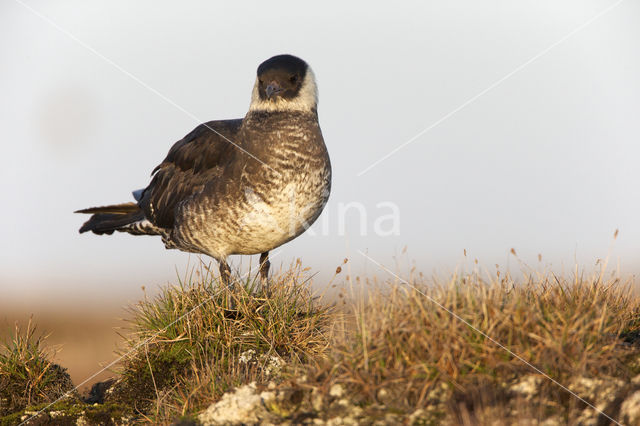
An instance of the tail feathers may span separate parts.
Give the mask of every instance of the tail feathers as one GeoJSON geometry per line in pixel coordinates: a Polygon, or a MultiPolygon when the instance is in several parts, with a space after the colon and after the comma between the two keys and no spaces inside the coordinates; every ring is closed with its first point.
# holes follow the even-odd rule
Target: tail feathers
{"type": "Polygon", "coordinates": [[[100,213],[106,213],[123,214],[141,211],[137,203],[129,202],[130,203],[125,203],[107,206],[95,207],[79,210],[78,210],[73,213],[83,213],[87,214],[100,213]]]}
{"type": "Polygon", "coordinates": [[[136,203],[125,203],[123,204],[99,207],[94,207],[76,211],[76,213],[85,213],[92,214],[89,220],[83,224],[79,231],[81,233],[90,231],[98,235],[105,234],[111,234],[115,231],[127,232],[138,235],[145,234],[155,235],[159,234],[158,229],[145,219],[144,213],[136,203]]]}

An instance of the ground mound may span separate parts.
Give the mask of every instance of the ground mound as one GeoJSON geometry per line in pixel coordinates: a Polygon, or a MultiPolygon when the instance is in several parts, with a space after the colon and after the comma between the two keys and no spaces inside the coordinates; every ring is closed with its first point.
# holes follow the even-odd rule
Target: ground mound
{"type": "Polygon", "coordinates": [[[48,362],[40,340],[31,331],[17,332],[13,342],[4,346],[0,360],[0,424],[126,424],[144,421],[163,424],[521,424],[640,424],[640,301],[631,290],[631,284],[600,274],[562,278],[549,273],[532,273],[519,280],[497,273],[484,279],[477,270],[440,282],[417,275],[390,283],[344,278],[345,289],[333,304],[311,293],[308,273],[299,263],[273,277],[269,294],[262,293],[259,282],[250,279],[240,280],[233,293],[219,286],[217,280],[205,273],[165,289],[155,298],[143,300],[133,307],[131,330],[120,367],[112,380],[95,385],[89,396],[77,396],[62,368],[48,362]]]}

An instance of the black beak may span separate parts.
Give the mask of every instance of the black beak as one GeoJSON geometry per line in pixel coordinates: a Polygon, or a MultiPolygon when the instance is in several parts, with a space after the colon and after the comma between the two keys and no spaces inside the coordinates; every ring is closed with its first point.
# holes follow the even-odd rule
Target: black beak
{"type": "Polygon", "coordinates": [[[273,81],[264,89],[268,98],[272,98],[272,97],[276,96],[283,91],[283,90],[277,82],[273,81]]]}

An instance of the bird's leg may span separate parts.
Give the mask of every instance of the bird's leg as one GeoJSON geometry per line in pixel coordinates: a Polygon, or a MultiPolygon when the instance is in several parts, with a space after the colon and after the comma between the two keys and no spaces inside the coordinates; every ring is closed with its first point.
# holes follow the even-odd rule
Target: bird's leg
{"type": "Polygon", "coordinates": [[[223,285],[230,288],[231,289],[233,289],[233,284],[231,281],[231,270],[226,260],[220,260],[219,263],[219,270],[221,278],[221,281],[223,285]]]}
{"type": "Polygon", "coordinates": [[[260,274],[263,293],[267,295],[269,290],[268,285],[268,275],[270,266],[269,257],[268,258],[269,251],[260,254],[260,274]]]}
{"type": "Polygon", "coordinates": [[[234,309],[233,296],[230,294],[233,290],[234,286],[231,280],[231,270],[226,260],[219,260],[219,268],[222,285],[229,290],[228,295],[228,305],[227,305],[229,309],[234,309]]]}

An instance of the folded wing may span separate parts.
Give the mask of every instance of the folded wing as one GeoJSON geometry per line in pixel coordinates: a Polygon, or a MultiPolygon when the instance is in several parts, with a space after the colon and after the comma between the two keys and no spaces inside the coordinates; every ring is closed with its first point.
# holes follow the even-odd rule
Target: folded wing
{"type": "Polygon", "coordinates": [[[182,139],[173,145],[164,161],[152,171],[153,178],[149,186],[142,191],[138,204],[148,220],[156,226],[162,228],[172,228],[174,224],[176,207],[183,201],[202,190],[206,184],[220,177],[227,166],[232,160],[237,148],[234,144],[241,145],[238,135],[242,119],[235,120],[213,121],[200,125],[182,139]]]}

